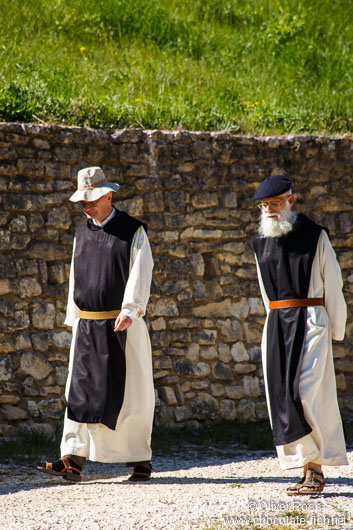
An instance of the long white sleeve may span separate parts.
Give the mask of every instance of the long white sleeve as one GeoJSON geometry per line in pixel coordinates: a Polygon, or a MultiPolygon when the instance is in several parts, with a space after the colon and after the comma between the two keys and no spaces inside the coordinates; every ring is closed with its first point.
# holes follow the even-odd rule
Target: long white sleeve
{"type": "Polygon", "coordinates": [[[136,232],[131,245],[130,258],[130,271],[128,280],[125,288],[124,297],[122,305],[122,313],[133,319],[144,316],[150,293],[151,279],[152,281],[153,259],[147,235],[142,225],[136,232]]]}
{"type": "Polygon", "coordinates": [[[73,243],[73,250],[71,263],[69,283],[69,287],[67,307],[66,316],[64,323],[65,324],[72,327],[74,322],[78,316],[78,308],[74,301],[73,295],[74,291],[74,255],[76,243],[76,237],[73,243]]]}
{"type": "Polygon", "coordinates": [[[320,270],[324,286],[324,301],[331,325],[332,337],[336,340],[344,340],[345,327],[347,316],[347,308],[342,291],[343,284],[340,267],[337,261],[335,253],[332,247],[326,232],[322,230],[319,240],[318,245],[320,260],[320,270]]]}

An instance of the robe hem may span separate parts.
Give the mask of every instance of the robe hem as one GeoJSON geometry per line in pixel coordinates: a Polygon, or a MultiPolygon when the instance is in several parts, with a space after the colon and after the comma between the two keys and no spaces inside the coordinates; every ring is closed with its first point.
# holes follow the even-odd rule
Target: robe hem
{"type": "Polygon", "coordinates": [[[69,455],[77,456],[82,457],[87,459],[90,457],[83,451],[71,449],[67,449],[63,452],[63,450],[61,453],[61,457],[69,455]]]}
{"type": "Polygon", "coordinates": [[[149,461],[152,459],[152,452],[147,455],[147,454],[140,456],[120,456],[116,458],[106,459],[107,458],[92,457],[91,455],[83,454],[82,455],[83,451],[72,449],[66,448],[64,453],[60,456],[70,455],[83,457],[93,462],[108,463],[121,463],[149,461]]]}
{"type": "Polygon", "coordinates": [[[336,467],[345,465],[349,465],[347,458],[338,457],[336,458],[327,459],[320,457],[319,453],[314,457],[308,457],[304,458],[299,461],[286,463],[282,461],[280,457],[279,457],[281,469],[285,470],[290,469],[294,469],[303,467],[310,462],[320,465],[336,467]]]}

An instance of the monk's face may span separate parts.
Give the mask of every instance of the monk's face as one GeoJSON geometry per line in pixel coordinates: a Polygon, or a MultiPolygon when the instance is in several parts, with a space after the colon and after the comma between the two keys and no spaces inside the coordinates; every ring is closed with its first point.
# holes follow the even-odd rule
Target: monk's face
{"type": "Polygon", "coordinates": [[[111,213],[112,207],[111,203],[112,199],[112,192],[108,192],[108,193],[104,195],[98,199],[94,201],[80,201],[81,203],[82,209],[85,215],[89,218],[95,219],[99,224],[111,213]]]}
{"type": "Polygon", "coordinates": [[[262,199],[259,205],[266,218],[271,218],[275,219],[280,217],[282,211],[287,208],[292,208],[294,201],[294,196],[286,192],[286,193],[274,197],[270,197],[262,199]]]}
{"type": "Polygon", "coordinates": [[[294,201],[294,196],[287,192],[287,193],[278,196],[265,198],[262,201],[259,205],[261,212],[261,217],[258,231],[261,237],[279,237],[288,234],[293,228],[295,218],[292,212],[292,208],[294,201]]]}

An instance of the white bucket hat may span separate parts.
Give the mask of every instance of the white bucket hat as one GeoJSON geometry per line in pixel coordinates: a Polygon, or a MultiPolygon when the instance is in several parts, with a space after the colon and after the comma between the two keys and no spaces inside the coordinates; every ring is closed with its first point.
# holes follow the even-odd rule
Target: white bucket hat
{"type": "Polygon", "coordinates": [[[94,201],[111,191],[117,191],[119,187],[119,184],[108,182],[101,167],[90,167],[79,170],[78,174],[78,190],[70,197],[70,201],[74,202],[78,202],[83,200],[88,201],[94,201]]]}

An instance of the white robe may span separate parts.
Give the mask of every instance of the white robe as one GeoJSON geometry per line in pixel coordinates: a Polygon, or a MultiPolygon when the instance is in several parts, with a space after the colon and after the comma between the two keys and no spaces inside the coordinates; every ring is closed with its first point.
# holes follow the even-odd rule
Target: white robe
{"type": "MultiPolygon", "coordinates": [[[[127,336],[125,353],[126,359],[126,379],[124,399],[115,430],[110,429],[102,424],[92,424],[80,423],[70,420],[65,413],[61,450],[61,456],[70,454],[85,457],[93,461],[106,462],[130,462],[147,461],[151,459],[151,450],[150,445],[155,399],[153,381],[152,358],[151,346],[147,328],[143,318],[150,293],[153,264],[152,254],[146,233],[142,226],[136,231],[131,245],[129,278],[125,290],[121,311],[133,318],[133,323],[127,330],[127,336]]],[[[68,398],[72,369],[76,331],[79,320],[78,315],[78,309],[73,299],[74,285],[73,260],[70,273],[69,293],[66,319],[65,324],[73,327],[73,334],[70,352],[69,373],[66,388],[66,399],[68,398]]]]}
{"type": "MultiPolygon", "coordinates": [[[[341,418],[338,406],[336,384],[332,350],[332,339],[343,340],[347,315],[346,305],[342,292],[342,280],[340,268],[326,232],[322,230],[319,239],[312,267],[308,295],[309,299],[324,297],[324,306],[311,306],[307,308],[306,330],[304,352],[299,383],[299,392],[306,420],[312,429],[312,432],[294,442],[276,447],[282,470],[301,467],[310,462],[330,466],[348,465],[341,418]]],[[[265,389],[268,405],[269,400],[266,377],[267,319],[266,319],[262,340],[262,360],[265,377],[265,389]]],[[[259,267],[257,262],[257,271],[262,297],[268,315],[269,312],[269,301],[263,284],[259,267]]],[[[271,422],[271,410],[267,406],[271,422]]]]}

